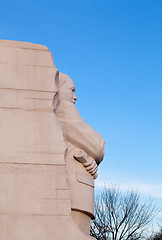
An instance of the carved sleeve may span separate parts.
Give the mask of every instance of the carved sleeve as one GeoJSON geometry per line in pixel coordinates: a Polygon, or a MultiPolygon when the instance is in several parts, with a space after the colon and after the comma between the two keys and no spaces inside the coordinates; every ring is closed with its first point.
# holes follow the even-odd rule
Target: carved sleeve
{"type": "Polygon", "coordinates": [[[91,128],[88,124],[84,122],[75,106],[71,103],[65,102],[65,103],[61,105],[57,114],[58,117],[62,124],[63,129],[64,133],[64,137],[65,137],[67,141],[71,143],[78,148],[82,149],[86,152],[88,156],[92,157],[97,163],[98,164],[102,161],[104,154],[104,147],[105,143],[100,134],[91,128]]]}

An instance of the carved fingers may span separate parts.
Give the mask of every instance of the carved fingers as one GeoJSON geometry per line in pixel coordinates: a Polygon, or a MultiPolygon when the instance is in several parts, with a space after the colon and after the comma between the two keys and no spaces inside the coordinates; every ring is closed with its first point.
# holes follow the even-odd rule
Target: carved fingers
{"type": "Polygon", "coordinates": [[[94,176],[95,174],[98,175],[96,173],[98,169],[97,165],[94,159],[92,158],[88,158],[88,160],[85,164],[84,162],[83,165],[90,174],[95,178],[98,176],[94,176]]]}
{"type": "Polygon", "coordinates": [[[96,161],[92,158],[87,156],[87,154],[83,151],[85,150],[77,150],[75,154],[74,153],[74,158],[79,161],[79,162],[83,164],[83,165],[86,169],[93,177],[95,179],[96,179],[98,175],[96,174],[98,173],[96,173],[98,169],[96,161]]]}

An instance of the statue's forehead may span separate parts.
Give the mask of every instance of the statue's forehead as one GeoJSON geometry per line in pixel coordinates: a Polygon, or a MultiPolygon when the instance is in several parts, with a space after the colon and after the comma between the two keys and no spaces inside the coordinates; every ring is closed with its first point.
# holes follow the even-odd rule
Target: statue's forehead
{"type": "Polygon", "coordinates": [[[73,80],[67,75],[62,73],[60,73],[60,89],[67,87],[67,88],[71,87],[69,88],[74,87],[75,87],[74,84],[73,80]]]}
{"type": "Polygon", "coordinates": [[[70,86],[74,86],[74,84],[73,80],[69,77],[67,78],[66,79],[66,83],[69,87],[70,84],[70,86]]]}

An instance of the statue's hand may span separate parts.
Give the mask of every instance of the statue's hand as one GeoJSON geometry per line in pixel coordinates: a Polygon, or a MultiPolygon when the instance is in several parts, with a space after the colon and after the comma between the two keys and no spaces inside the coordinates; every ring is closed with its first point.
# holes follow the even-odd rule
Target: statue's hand
{"type": "Polygon", "coordinates": [[[93,176],[95,177],[93,178],[97,178],[97,174],[96,173],[98,169],[97,164],[93,158],[88,157],[88,161],[85,163],[83,163],[83,165],[89,173],[93,176]]]}
{"type": "Polygon", "coordinates": [[[85,150],[81,150],[77,151],[74,155],[74,158],[79,161],[79,162],[83,164],[83,165],[86,169],[93,177],[95,179],[96,179],[98,175],[97,175],[96,171],[97,173],[97,169],[98,170],[96,161],[92,158],[87,156],[86,152],[83,151],[85,150]]]}

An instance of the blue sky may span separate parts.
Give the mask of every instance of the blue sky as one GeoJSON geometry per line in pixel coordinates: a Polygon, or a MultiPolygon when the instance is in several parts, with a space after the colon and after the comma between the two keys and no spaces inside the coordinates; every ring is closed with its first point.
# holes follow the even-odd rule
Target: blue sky
{"type": "Polygon", "coordinates": [[[162,209],[162,0],[31,0],[0,0],[0,39],[27,41],[46,45],[52,52],[55,64],[59,71],[70,75],[74,81],[77,89],[76,93],[78,100],[76,105],[82,117],[94,128],[101,133],[106,142],[106,152],[104,161],[100,166],[98,179],[96,183],[98,187],[106,183],[120,184],[122,189],[133,188],[145,196],[152,196],[162,209]]]}

